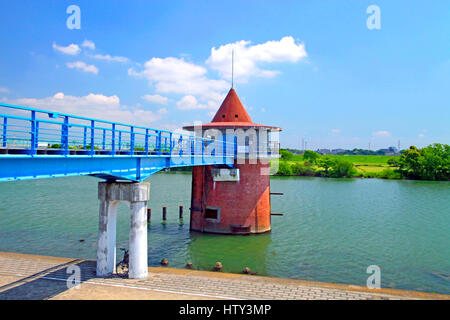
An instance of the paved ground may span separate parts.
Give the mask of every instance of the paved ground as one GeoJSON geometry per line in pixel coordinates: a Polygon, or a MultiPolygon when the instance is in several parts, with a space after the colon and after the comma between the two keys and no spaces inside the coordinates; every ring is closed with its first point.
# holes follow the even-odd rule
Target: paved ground
{"type": "Polygon", "coordinates": [[[132,280],[119,277],[99,278],[95,277],[95,261],[90,261],[0,252],[0,299],[108,299],[168,299],[172,300],[179,299],[284,299],[322,299],[450,299],[450,296],[417,292],[385,289],[371,290],[363,287],[322,283],[288,279],[188,270],[164,268],[149,268],[149,278],[142,280],[132,280]],[[81,285],[74,288],[68,289],[66,280],[72,275],[67,273],[67,267],[77,265],[81,270],[81,285]]]}

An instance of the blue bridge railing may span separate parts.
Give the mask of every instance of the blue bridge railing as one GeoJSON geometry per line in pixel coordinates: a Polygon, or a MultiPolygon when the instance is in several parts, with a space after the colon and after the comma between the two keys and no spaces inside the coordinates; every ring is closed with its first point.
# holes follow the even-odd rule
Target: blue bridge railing
{"type": "Polygon", "coordinates": [[[122,179],[139,181],[164,168],[197,165],[223,164],[232,166],[237,151],[236,138],[223,135],[222,140],[202,137],[175,132],[65,114],[56,112],[0,103],[0,181],[40,178],[75,175],[90,175],[110,180],[118,180],[122,179]]]}

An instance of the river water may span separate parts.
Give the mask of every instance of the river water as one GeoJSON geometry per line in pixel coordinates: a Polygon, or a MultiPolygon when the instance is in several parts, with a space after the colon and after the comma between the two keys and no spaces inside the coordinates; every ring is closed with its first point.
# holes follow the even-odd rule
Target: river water
{"type": "MultiPolygon", "coordinates": [[[[160,173],[149,178],[151,189],[149,206],[152,210],[152,221],[148,229],[149,265],[158,266],[161,258],[168,258],[170,267],[182,268],[189,260],[196,269],[209,270],[220,260],[226,272],[240,273],[246,266],[261,275],[350,284],[366,286],[368,265],[378,265],[381,271],[381,286],[385,287],[450,294],[450,182],[403,181],[372,179],[338,179],[299,177],[272,177],[271,192],[284,192],[284,196],[272,195],[272,212],[285,214],[282,216],[272,216],[272,233],[248,236],[231,236],[211,235],[189,232],[189,213],[191,185],[191,175],[186,173],[160,173]],[[162,206],[167,206],[168,221],[163,225],[161,216],[162,206]],[[178,221],[178,208],[184,206],[185,223],[178,221]]],[[[98,217],[97,179],[89,177],[73,177],[0,183],[0,251],[5,251],[96,260],[98,217]]],[[[118,247],[128,247],[129,213],[125,204],[120,204],[117,226],[118,247]]],[[[123,255],[118,251],[119,259],[123,255]]]]}

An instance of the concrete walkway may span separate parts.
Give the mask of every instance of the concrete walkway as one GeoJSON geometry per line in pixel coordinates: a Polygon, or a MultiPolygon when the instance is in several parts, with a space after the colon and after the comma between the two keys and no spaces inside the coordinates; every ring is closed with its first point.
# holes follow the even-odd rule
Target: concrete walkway
{"type": "Polygon", "coordinates": [[[302,300],[313,299],[359,299],[450,299],[450,296],[427,293],[388,289],[370,290],[364,287],[265,277],[179,269],[163,268],[149,268],[149,275],[147,279],[139,280],[132,280],[116,276],[108,278],[99,278],[95,276],[96,265],[95,261],[91,261],[0,252],[0,299],[31,299],[35,300],[50,299],[143,299],[171,300],[184,299],[188,300],[213,299],[298,299],[302,300]],[[81,273],[81,285],[68,289],[67,280],[73,273],[67,273],[67,268],[72,265],[80,266],[81,273]]]}

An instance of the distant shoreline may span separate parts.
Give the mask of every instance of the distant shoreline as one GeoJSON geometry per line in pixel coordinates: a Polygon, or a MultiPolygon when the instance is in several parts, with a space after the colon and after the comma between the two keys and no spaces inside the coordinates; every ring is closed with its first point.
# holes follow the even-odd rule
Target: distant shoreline
{"type": "MultiPolygon", "coordinates": [[[[280,149],[281,158],[279,158],[277,172],[270,176],[296,176],[317,177],[340,178],[373,178],[393,180],[444,181],[450,181],[448,173],[448,145],[443,145],[435,144],[423,149],[418,149],[413,146],[406,150],[403,155],[321,155],[312,151],[305,151],[305,154],[294,154],[286,149],[280,149]]],[[[190,172],[192,167],[183,167],[181,168],[172,168],[167,172],[190,172]]]]}
{"type": "Polygon", "coordinates": [[[435,143],[421,149],[411,145],[408,149],[401,151],[401,155],[367,155],[361,154],[349,155],[345,154],[339,155],[322,155],[316,152],[309,150],[304,151],[303,154],[295,154],[286,149],[280,149],[281,157],[278,164],[279,166],[276,175],[283,176],[309,176],[339,178],[374,178],[398,180],[406,179],[411,180],[446,181],[450,181],[450,148],[448,145],[435,143]]]}
{"type": "MultiPolygon", "coordinates": [[[[354,172],[344,178],[373,178],[397,180],[404,180],[407,179],[396,172],[399,167],[388,165],[387,160],[394,158],[399,158],[399,156],[386,156],[368,155],[364,156],[348,155],[333,155],[332,158],[339,160],[348,161],[352,163],[354,167],[354,172]]],[[[324,174],[324,171],[318,165],[305,164],[305,160],[299,155],[297,159],[287,160],[280,159],[278,172],[273,176],[306,176],[315,177],[338,178],[343,178],[338,176],[331,176],[324,174]],[[291,166],[291,170],[287,169],[288,166],[291,166]]]]}

